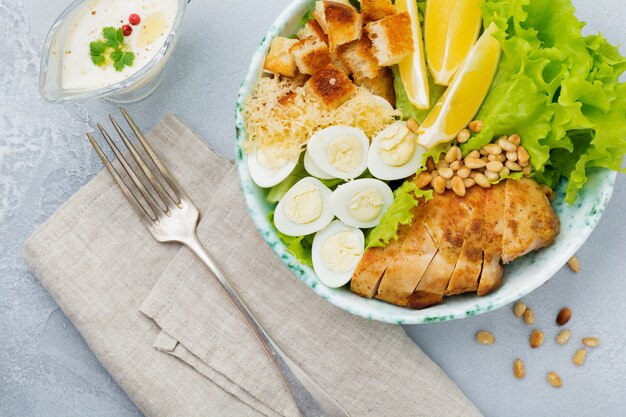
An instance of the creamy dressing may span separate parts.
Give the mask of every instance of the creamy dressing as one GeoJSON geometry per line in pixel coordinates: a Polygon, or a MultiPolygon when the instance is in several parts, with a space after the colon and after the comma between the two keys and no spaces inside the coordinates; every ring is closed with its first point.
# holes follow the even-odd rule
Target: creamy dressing
{"type": "Polygon", "coordinates": [[[178,0],[88,0],[76,14],[70,25],[66,35],[63,60],[62,85],[63,89],[98,89],[118,83],[134,75],[152,59],[162,47],[174,24],[178,10],[178,0]],[[112,26],[116,28],[126,25],[131,14],[138,14],[142,21],[136,26],[131,25],[133,30],[131,35],[123,39],[129,50],[135,54],[134,65],[125,67],[120,73],[112,65],[96,66],[90,59],[90,43],[102,39],[102,31],[104,27],[112,26]]]}

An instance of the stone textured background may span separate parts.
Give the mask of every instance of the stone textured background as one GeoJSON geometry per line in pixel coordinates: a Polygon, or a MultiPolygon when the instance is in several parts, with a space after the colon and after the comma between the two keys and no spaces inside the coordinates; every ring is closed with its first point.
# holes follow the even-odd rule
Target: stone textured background
{"type": "MultiPolygon", "coordinates": [[[[26,238],[56,209],[102,168],[83,135],[116,108],[101,101],[60,106],[43,103],[38,94],[38,72],[41,47],[49,26],[70,0],[0,0],[0,185],[0,416],[141,416],[139,412],[94,357],[78,333],[32,274],[27,271],[19,255],[26,238]]],[[[623,209],[626,205],[626,179],[619,176],[613,200],[602,221],[579,255],[583,270],[577,276],[565,269],[525,300],[536,312],[538,326],[546,331],[546,345],[533,353],[527,346],[528,329],[511,315],[510,308],[462,321],[407,327],[408,334],[452,377],[487,416],[626,416],[626,329],[622,303],[626,248],[623,209]],[[561,306],[569,305],[574,313],[570,326],[575,335],[567,347],[557,347],[553,341],[556,331],[553,320],[561,306]],[[575,368],[570,362],[581,336],[599,335],[603,346],[590,353],[585,367],[575,368]],[[492,347],[477,346],[472,337],[479,328],[494,331],[498,342],[492,347]],[[527,378],[520,382],[512,377],[512,361],[519,356],[526,360],[527,378]],[[550,369],[561,373],[564,387],[557,391],[546,384],[545,375],[550,369]]],[[[152,126],[167,111],[181,116],[216,149],[228,157],[233,157],[233,117],[236,92],[254,49],[277,14],[288,4],[288,0],[244,1],[193,0],[186,18],[185,28],[160,88],[148,100],[128,106],[142,126],[152,126]]],[[[625,42],[623,0],[574,0],[581,18],[589,22],[587,32],[601,31],[614,42],[625,42]]]]}

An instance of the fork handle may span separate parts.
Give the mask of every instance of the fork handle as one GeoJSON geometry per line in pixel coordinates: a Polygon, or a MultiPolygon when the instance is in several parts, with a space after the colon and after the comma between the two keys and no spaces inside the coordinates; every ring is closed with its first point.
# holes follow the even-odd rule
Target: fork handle
{"type": "Polygon", "coordinates": [[[269,335],[256,319],[253,314],[232,287],[225,276],[194,233],[192,240],[181,242],[187,246],[206,264],[227,294],[246,320],[256,335],[279,372],[285,385],[291,394],[300,412],[303,417],[349,417],[348,413],[327,393],[308,376],[278,345],[269,335]]]}

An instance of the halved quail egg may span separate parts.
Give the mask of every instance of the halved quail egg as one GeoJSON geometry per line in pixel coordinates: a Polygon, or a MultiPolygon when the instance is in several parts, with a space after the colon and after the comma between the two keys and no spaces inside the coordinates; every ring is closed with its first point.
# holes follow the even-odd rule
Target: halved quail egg
{"type": "Polygon", "coordinates": [[[307,150],[304,157],[304,167],[308,174],[319,179],[329,180],[334,178],[333,176],[326,173],[320,168],[315,163],[311,157],[309,151],[307,150]]]}
{"type": "Polygon", "coordinates": [[[417,143],[417,136],[408,129],[405,122],[400,121],[390,125],[373,139],[368,155],[368,166],[370,173],[375,177],[387,181],[403,179],[408,177],[416,173],[422,165],[422,160],[426,149],[421,146],[417,143]]]}
{"type": "Polygon", "coordinates": [[[279,202],[274,213],[274,222],[277,229],[286,236],[304,236],[312,234],[324,228],[333,220],[334,216],[329,202],[332,191],[317,179],[312,177],[306,177],[301,180],[292,187],[279,202]]]}
{"type": "Polygon", "coordinates": [[[323,172],[335,178],[346,179],[354,179],[361,175],[367,168],[367,157],[369,144],[369,140],[363,131],[353,127],[340,125],[331,127],[318,131],[311,137],[307,145],[307,151],[315,165],[320,168],[323,172]]]}
{"type": "Polygon", "coordinates": [[[379,224],[381,217],[394,200],[393,192],[387,184],[379,180],[367,178],[355,180],[339,186],[333,193],[330,199],[330,205],[336,216],[344,223],[350,226],[361,228],[369,228],[374,227],[379,224]]]}
{"type": "Polygon", "coordinates": [[[253,152],[247,155],[247,160],[249,172],[252,179],[259,187],[268,188],[275,186],[287,178],[294,170],[298,163],[298,159],[292,160],[284,158],[274,147],[265,147],[257,146],[253,152]]]}
{"type": "Polygon", "coordinates": [[[360,229],[348,226],[340,221],[334,221],[325,228],[317,233],[313,241],[312,250],[312,260],[314,269],[316,274],[322,283],[331,288],[338,288],[349,282],[355,270],[363,255],[364,249],[364,237],[363,233],[360,229]]]}

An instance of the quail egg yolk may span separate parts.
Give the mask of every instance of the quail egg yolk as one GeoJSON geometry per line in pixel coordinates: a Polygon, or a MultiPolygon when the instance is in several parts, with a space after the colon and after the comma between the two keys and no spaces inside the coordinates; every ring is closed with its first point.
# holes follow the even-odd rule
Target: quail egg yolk
{"type": "Polygon", "coordinates": [[[377,190],[372,188],[363,190],[357,193],[350,199],[348,209],[350,214],[357,220],[363,222],[370,222],[376,219],[380,214],[384,205],[382,194],[377,190]]]}
{"type": "Polygon", "coordinates": [[[405,165],[412,157],[416,149],[416,136],[405,127],[407,126],[399,125],[394,129],[390,129],[387,134],[380,138],[378,144],[378,152],[383,162],[388,165],[395,167],[399,167],[405,165]]]}
{"type": "Polygon", "coordinates": [[[287,164],[288,160],[282,154],[281,150],[276,146],[259,146],[256,150],[256,158],[260,165],[270,170],[277,170],[281,168],[287,164]]]}
{"type": "Polygon", "coordinates": [[[355,233],[348,231],[343,231],[328,238],[323,244],[321,249],[323,261],[330,270],[339,273],[347,272],[356,267],[362,255],[362,244],[359,238],[355,233]]]}
{"type": "Polygon", "coordinates": [[[352,172],[359,168],[362,162],[363,157],[361,144],[356,137],[345,135],[334,138],[329,145],[327,154],[328,160],[333,167],[342,172],[352,172]]]}
{"type": "Polygon", "coordinates": [[[289,193],[285,198],[284,210],[288,219],[294,223],[301,224],[305,224],[310,223],[318,219],[321,215],[323,211],[323,201],[321,191],[313,184],[309,182],[302,182],[289,193]]]}

